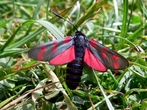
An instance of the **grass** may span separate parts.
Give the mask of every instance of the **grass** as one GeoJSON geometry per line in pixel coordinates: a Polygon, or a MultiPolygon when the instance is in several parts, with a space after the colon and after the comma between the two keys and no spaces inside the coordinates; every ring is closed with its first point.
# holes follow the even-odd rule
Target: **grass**
{"type": "Polygon", "coordinates": [[[119,2],[116,0],[101,0],[94,2],[93,0],[89,1],[84,0],[78,1],[49,1],[41,0],[25,1],[21,0],[13,1],[1,1],[0,2],[0,75],[0,107],[2,110],[6,109],[11,110],[13,109],[18,110],[22,109],[23,110],[53,110],[59,109],[81,110],[85,109],[89,110],[93,109],[108,110],[126,109],[138,110],[136,109],[145,110],[147,107],[147,67],[146,60],[147,56],[146,52],[147,44],[146,30],[147,26],[146,20],[147,16],[147,4],[141,0],[134,0],[130,1],[126,0],[119,2]],[[93,38],[95,39],[104,45],[114,50],[125,57],[129,61],[130,65],[127,69],[116,71],[109,70],[104,73],[92,70],[91,68],[85,65],[83,73],[79,87],[75,90],[69,90],[65,83],[66,65],[58,66],[49,65],[48,63],[35,60],[28,58],[27,51],[34,46],[46,42],[62,38],[67,35],[74,35],[76,30],[73,26],[62,19],[54,15],[52,11],[59,14],[74,24],[76,28],[80,29],[89,38],[93,38]],[[93,20],[87,22],[88,18],[93,20]]]}

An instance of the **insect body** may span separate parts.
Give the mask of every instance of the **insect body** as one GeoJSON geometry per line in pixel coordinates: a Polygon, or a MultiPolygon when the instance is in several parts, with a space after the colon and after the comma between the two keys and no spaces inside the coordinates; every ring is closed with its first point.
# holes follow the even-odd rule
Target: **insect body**
{"type": "Polygon", "coordinates": [[[74,43],[75,55],[75,59],[69,63],[67,65],[67,69],[66,73],[67,71],[66,80],[67,86],[71,88],[69,89],[75,89],[78,85],[81,79],[82,71],[83,69],[84,57],[86,45],[86,41],[85,37],[82,33],[78,32],[77,32],[75,36],[78,36],[74,38],[74,43]]]}
{"type": "Polygon", "coordinates": [[[121,70],[127,68],[129,65],[128,61],[122,56],[121,55],[106,47],[96,41],[95,40],[86,38],[84,34],[79,31],[77,31],[74,36],[69,36],[62,39],[57,40],[42,44],[31,49],[30,49],[28,53],[29,57],[38,60],[45,61],[49,61],[50,64],[55,65],[60,65],[67,64],[67,69],[66,82],[69,88],[71,89],[75,89],[78,85],[80,81],[82,73],[83,67],[83,63],[85,63],[92,68],[98,71],[104,72],[108,70],[106,69],[117,70],[121,70]]]}

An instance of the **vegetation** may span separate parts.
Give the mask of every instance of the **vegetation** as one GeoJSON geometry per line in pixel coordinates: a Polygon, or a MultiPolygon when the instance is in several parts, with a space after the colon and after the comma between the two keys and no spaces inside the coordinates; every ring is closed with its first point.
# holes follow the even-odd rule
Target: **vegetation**
{"type": "Polygon", "coordinates": [[[147,107],[147,65],[146,61],[147,55],[146,51],[147,49],[147,30],[146,32],[147,25],[146,21],[147,17],[147,5],[145,1],[141,0],[79,0],[81,1],[73,0],[29,0],[1,0],[0,3],[0,106],[1,110],[43,110],[69,109],[70,110],[89,110],[93,109],[102,110],[115,110],[120,109],[131,110],[145,110],[147,107]],[[73,26],[52,13],[57,13],[75,25],[79,29],[89,38],[93,38],[122,55],[129,61],[130,65],[126,70],[113,71],[109,70],[104,73],[92,70],[91,68],[85,65],[83,73],[79,87],[75,90],[69,90],[65,83],[66,65],[58,66],[49,65],[47,62],[36,61],[27,57],[27,53],[29,49],[36,45],[53,40],[62,38],[67,35],[74,35],[76,30],[73,26]]]}

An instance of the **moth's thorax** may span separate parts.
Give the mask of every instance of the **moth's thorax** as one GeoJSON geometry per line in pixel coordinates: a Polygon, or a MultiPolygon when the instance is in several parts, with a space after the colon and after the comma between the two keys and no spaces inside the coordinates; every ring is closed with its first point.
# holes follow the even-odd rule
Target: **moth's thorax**
{"type": "Polygon", "coordinates": [[[85,35],[78,31],[77,31],[75,35],[75,45],[79,47],[85,47],[85,35]]]}

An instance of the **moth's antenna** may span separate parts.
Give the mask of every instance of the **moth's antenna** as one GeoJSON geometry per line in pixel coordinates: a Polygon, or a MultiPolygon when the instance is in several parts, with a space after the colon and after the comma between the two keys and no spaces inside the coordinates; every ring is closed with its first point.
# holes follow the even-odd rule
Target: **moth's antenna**
{"type": "Polygon", "coordinates": [[[80,32],[86,24],[91,20],[92,20],[94,19],[90,18],[88,19],[87,19],[80,29],[80,32]]]}
{"type": "Polygon", "coordinates": [[[70,24],[78,31],[75,25],[69,21],[65,19],[65,18],[58,14],[52,11],[53,14],[62,19],[65,21],[66,21],[70,24]]]}

